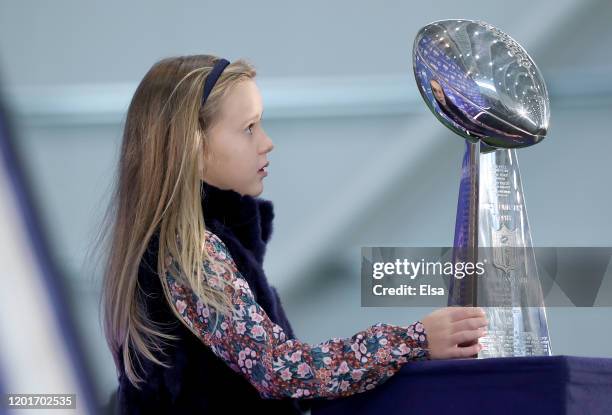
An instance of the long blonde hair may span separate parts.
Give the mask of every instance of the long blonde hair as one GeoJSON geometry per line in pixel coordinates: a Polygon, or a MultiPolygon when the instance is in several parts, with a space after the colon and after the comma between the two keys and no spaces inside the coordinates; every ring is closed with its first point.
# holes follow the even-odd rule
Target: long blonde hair
{"type": "Polygon", "coordinates": [[[255,77],[255,69],[244,60],[238,60],[226,66],[202,109],[201,102],[204,81],[218,58],[209,54],[168,58],[155,63],[141,81],[132,98],[126,118],[120,156],[112,199],[105,217],[101,240],[109,247],[104,264],[101,304],[103,308],[104,331],[119,374],[122,368],[131,382],[136,388],[143,380],[136,372],[134,357],[139,361],[138,354],[165,367],[170,366],[156,357],[152,351],[163,352],[162,345],[177,338],[163,332],[162,328],[148,317],[142,300],[138,283],[138,268],[148,244],[155,232],[159,230],[159,245],[157,269],[167,301],[171,298],[164,276],[168,268],[165,260],[170,258],[186,284],[192,288],[204,304],[222,313],[230,311],[229,299],[223,290],[213,289],[202,278],[202,262],[208,258],[204,245],[206,231],[201,204],[202,185],[198,162],[200,156],[207,154],[207,133],[219,115],[222,100],[237,83],[255,77]]]}

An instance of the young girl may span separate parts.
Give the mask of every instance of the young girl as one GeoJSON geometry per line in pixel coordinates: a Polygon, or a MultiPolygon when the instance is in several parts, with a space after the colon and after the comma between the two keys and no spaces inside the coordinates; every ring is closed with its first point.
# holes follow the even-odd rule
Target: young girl
{"type": "Polygon", "coordinates": [[[481,308],[444,308],[406,327],[379,323],[345,339],[335,338],[313,346],[296,339],[274,288],[268,285],[261,263],[272,231],[273,209],[271,202],[256,197],[261,194],[273,143],[261,127],[262,101],[254,80],[255,70],[243,60],[230,62],[213,56],[201,55],[164,59],[153,66],[138,86],[128,110],[119,165],[117,186],[111,206],[110,251],[105,271],[103,296],[105,333],[119,374],[119,404],[125,413],[214,413],[239,410],[269,413],[302,413],[311,398],[333,399],[363,392],[383,383],[409,361],[473,356],[481,349],[477,339],[484,335],[485,319],[481,308]]]}

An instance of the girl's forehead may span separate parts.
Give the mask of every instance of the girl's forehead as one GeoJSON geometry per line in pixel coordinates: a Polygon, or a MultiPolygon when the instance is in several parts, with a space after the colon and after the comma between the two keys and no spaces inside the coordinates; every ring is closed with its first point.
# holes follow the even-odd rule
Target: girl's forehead
{"type": "Polygon", "coordinates": [[[252,116],[257,116],[262,113],[263,108],[262,99],[258,88],[256,84],[253,80],[246,80],[240,82],[233,87],[224,98],[221,105],[222,117],[231,118],[244,118],[245,120],[252,116]]]}

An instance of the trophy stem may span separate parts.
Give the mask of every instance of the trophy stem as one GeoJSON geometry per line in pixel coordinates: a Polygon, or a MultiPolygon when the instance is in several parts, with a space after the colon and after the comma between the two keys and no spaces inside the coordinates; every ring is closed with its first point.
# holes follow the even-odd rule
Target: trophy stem
{"type": "Polygon", "coordinates": [[[467,148],[464,157],[458,204],[453,254],[453,262],[482,262],[485,271],[483,276],[474,275],[450,279],[448,306],[480,306],[484,308],[489,322],[488,335],[480,341],[484,348],[477,357],[488,357],[550,355],[551,351],[544,303],[526,209],[516,151],[512,149],[500,149],[480,155],[479,143],[466,142],[467,148]]]}

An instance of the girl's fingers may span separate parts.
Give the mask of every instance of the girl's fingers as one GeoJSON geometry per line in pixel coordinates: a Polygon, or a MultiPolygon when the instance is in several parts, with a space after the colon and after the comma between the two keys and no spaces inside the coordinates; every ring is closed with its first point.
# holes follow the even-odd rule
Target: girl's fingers
{"type": "Polygon", "coordinates": [[[469,357],[477,354],[482,348],[482,346],[478,343],[475,344],[470,346],[464,347],[459,347],[455,349],[456,357],[463,358],[469,357]]]}
{"type": "Polygon", "coordinates": [[[465,319],[454,323],[450,333],[457,333],[462,331],[471,330],[475,330],[488,325],[488,320],[484,317],[477,317],[473,318],[465,319]]]}
{"type": "Polygon", "coordinates": [[[451,321],[457,321],[469,318],[478,317],[484,317],[485,315],[484,310],[479,307],[451,307],[450,317],[451,315],[451,321]]]}
{"type": "Polygon", "coordinates": [[[482,328],[474,330],[466,330],[456,333],[452,334],[450,337],[451,343],[455,345],[470,342],[484,336],[486,332],[486,330],[482,328]]]}

